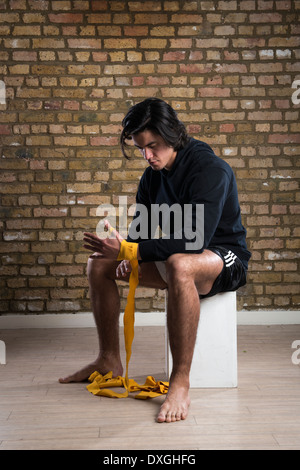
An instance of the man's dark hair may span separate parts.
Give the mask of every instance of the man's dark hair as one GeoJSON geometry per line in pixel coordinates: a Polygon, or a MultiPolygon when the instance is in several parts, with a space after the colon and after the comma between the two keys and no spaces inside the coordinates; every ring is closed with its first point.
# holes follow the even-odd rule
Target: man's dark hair
{"type": "Polygon", "coordinates": [[[168,146],[173,147],[175,151],[183,148],[189,140],[189,137],[186,129],[184,125],[178,118],[176,113],[172,107],[163,100],[156,98],[149,98],[131,107],[122,122],[123,128],[120,139],[121,147],[123,155],[128,159],[130,157],[125,153],[126,140],[130,140],[132,136],[141,132],[148,130],[160,135],[164,140],[168,146]]]}

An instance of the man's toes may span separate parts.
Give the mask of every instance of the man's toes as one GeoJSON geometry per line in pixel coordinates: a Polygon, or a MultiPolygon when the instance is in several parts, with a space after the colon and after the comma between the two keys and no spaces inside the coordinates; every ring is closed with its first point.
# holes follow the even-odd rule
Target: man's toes
{"type": "Polygon", "coordinates": [[[159,413],[157,417],[157,421],[160,422],[165,422],[169,423],[174,422],[181,419],[179,414],[168,409],[162,408],[159,413]],[[178,414],[178,419],[177,417],[178,414]]]}
{"type": "Polygon", "coordinates": [[[166,422],[166,418],[168,413],[168,411],[162,406],[159,413],[157,417],[157,422],[166,422]]]}
{"type": "Polygon", "coordinates": [[[67,383],[67,378],[60,378],[57,380],[61,383],[67,383]]]}
{"type": "Polygon", "coordinates": [[[67,376],[69,377],[59,378],[59,382],[62,383],[69,383],[73,381],[71,377],[72,376],[67,376]]]}
{"type": "Polygon", "coordinates": [[[86,380],[86,374],[83,374],[82,372],[79,372],[72,374],[63,378],[59,378],[59,382],[62,383],[83,382],[82,381],[86,380]]]}
{"type": "Polygon", "coordinates": [[[157,422],[161,423],[166,421],[166,417],[165,414],[161,413],[159,413],[157,417],[157,422]]]}

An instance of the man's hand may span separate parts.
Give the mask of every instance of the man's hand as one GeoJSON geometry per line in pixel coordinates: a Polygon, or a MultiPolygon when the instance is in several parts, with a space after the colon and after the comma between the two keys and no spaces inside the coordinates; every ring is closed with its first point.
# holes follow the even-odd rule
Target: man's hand
{"type": "MultiPolygon", "coordinates": [[[[131,273],[132,269],[130,261],[126,260],[122,260],[118,266],[117,265],[116,274],[117,278],[120,278],[125,277],[129,274],[131,273]]],[[[141,270],[140,266],[138,267],[139,279],[143,278],[142,277],[141,270]]]]}
{"type": "Polygon", "coordinates": [[[126,277],[132,270],[132,268],[129,260],[124,260],[120,262],[120,263],[117,267],[116,272],[116,276],[119,278],[126,277]]]}
{"type": "Polygon", "coordinates": [[[120,249],[120,244],[123,239],[117,231],[113,229],[107,220],[105,223],[105,228],[113,237],[111,238],[101,239],[97,236],[93,234],[88,232],[84,233],[84,239],[83,239],[86,243],[83,247],[95,253],[99,253],[100,257],[111,259],[117,259],[120,249]]]}

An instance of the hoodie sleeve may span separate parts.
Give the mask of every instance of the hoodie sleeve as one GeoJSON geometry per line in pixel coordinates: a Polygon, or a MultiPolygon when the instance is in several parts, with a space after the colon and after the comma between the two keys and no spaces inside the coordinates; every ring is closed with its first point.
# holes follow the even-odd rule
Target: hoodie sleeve
{"type": "MultiPolygon", "coordinates": [[[[132,221],[129,227],[128,232],[127,241],[139,243],[143,242],[147,240],[151,241],[152,235],[151,237],[151,205],[149,195],[149,185],[147,169],[142,176],[139,185],[136,197],[136,207],[134,216],[132,221]]],[[[153,227],[152,228],[156,230],[157,224],[156,227],[153,227]]],[[[153,220],[152,225],[153,226],[153,220]]]]}

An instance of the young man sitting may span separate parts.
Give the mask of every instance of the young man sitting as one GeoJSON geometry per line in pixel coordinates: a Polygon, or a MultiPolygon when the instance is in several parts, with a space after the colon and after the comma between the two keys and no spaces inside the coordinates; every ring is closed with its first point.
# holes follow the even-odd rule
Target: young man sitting
{"type": "MultiPolygon", "coordinates": [[[[235,177],[229,165],[215,154],[206,143],[189,137],[184,125],[179,121],[176,112],[163,100],[150,98],[132,107],[124,118],[120,144],[126,158],[126,142],[131,139],[149,165],[142,176],[136,197],[137,209],[134,221],[126,242],[136,244],[136,256],[139,261],[139,285],[159,289],[168,289],[167,321],[173,365],[168,392],[157,416],[157,422],[172,422],[187,418],[190,403],[189,392],[189,375],[197,332],[201,299],[225,291],[234,291],[246,283],[246,276],[250,254],[246,246],[246,231],[242,225],[235,177]],[[164,214],[157,214],[157,207],[182,209],[181,216],[188,207],[187,216],[182,217],[182,227],[175,223],[176,213],[172,220],[162,221],[164,214]],[[157,225],[168,231],[168,236],[155,237],[157,225]],[[141,206],[147,209],[145,219],[141,220],[141,206]],[[147,231],[146,236],[140,234],[147,231]]],[[[113,238],[102,239],[92,234],[85,234],[86,248],[94,252],[88,260],[88,274],[91,301],[99,338],[99,355],[95,361],[74,374],[59,380],[63,383],[86,380],[95,370],[103,374],[112,371],[114,376],[122,375],[123,371],[119,348],[119,326],[120,300],[116,279],[128,280],[132,266],[128,260],[117,261],[122,240],[118,234],[113,238]]]]}

